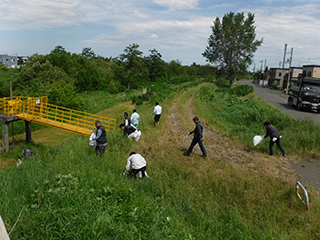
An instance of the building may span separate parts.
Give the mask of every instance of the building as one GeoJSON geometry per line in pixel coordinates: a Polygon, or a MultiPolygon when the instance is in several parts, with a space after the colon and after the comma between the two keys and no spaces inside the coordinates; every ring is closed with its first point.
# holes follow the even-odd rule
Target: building
{"type": "Polygon", "coordinates": [[[283,89],[285,89],[290,86],[293,82],[297,82],[298,78],[303,72],[303,68],[301,67],[291,67],[290,70],[290,75],[289,86],[288,83],[289,72],[286,74],[284,78],[283,89]]]}
{"type": "Polygon", "coordinates": [[[288,74],[289,70],[290,69],[284,68],[270,68],[269,75],[267,78],[268,80],[268,86],[271,87],[275,86],[278,89],[283,89],[287,87],[285,86],[284,85],[284,79],[286,74],[288,74]]]}
{"type": "Polygon", "coordinates": [[[18,58],[17,56],[1,55],[0,56],[0,64],[4,64],[6,67],[11,68],[16,68],[18,65],[18,58]]]}
{"type": "Polygon", "coordinates": [[[303,65],[303,70],[302,75],[305,77],[309,77],[320,78],[320,65],[303,65]]]}
{"type": "Polygon", "coordinates": [[[19,66],[21,64],[27,63],[25,62],[29,61],[29,57],[23,56],[18,56],[18,62],[19,66]]]}

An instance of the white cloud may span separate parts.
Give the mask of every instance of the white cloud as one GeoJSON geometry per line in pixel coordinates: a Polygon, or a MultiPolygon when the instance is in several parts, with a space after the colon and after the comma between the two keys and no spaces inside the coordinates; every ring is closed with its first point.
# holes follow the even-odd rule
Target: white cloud
{"type": "Polygon", "coordinates": [[[116,25],[118,32],[114,34],[101,34],[91,39],[84,41],[88,44],[93,44],[109,46],[115,46],[120,44],[118,43],[136,42],[142,45],[152,45],[157,48],[168,49],[184,49],[191,48],[198,46],[204,49],[211,30],[210,25],[212,18],[198,17],[190,20],[182,21],[157,20],[144,22],[123,22],[116,25]]]}
{"type": "MultiPolygon", "coordinates": [[[[257,39],[263,38],[264,42],[255,56],[268,60],[269,64],[271,64],[275,67],[279,66],[279,61],[283,61],[284,49],[284,44],[288,44],[287,52],[290,52],[291,48],[293,48],[293,64],[302,66],[304,64],[304,59],[310,58],[311,59],[318,59],[320,65],[320,57],[318,53],[319,52],[314,50],[319,46],[320,42],[319,32],[320,20],[318,16],[320,15],[320,4],[307,4],[309,5],[287,8],[289,7],[273,8],[266,8],[251,10],[249,11],[255,13],[257,39]]],[[[286,54],[286,58],[290,58],[290,54],[286,54]]]]}
{"type": "MultiPolygon", "coordinates": [[[[320,25],[320,4],[306,4],[298,6],[293,6],[283,1],[265,5],[261,0],[261,7],[254,9],[237,9],[238,4],[221,6],[216,5],[208,0],[204,1],[194,0],[141,0],[137,1],[127,0],[118,1],[108,0],[0,0],[0,31],[9,30],[17,30],[12,32],[22,35],[18,30],[34,30],[30,36],[29,46],[23,47],[30,50],[33,43],[32,38],[44,40],[42,45],[49,44],[51,50],[53,44],[76,46],[81,49],[85,43],[95,48],[106,49],[121,52],[128,44],[137,43],[142,47],[170,52],[171,55],[183,53],[185,57],[192,52],[201,55],[207,44],[208,37],[212,33],[210,27],[217,16],[221,17],[229,11],[238,12],[251,12],[255,14],[255,22],[257,39],[263,38],[264,42],[255,55],[258,62],[265,59],[275,68],[283,57],[283,44],[288,43],[288,52],[293,46],[294,50],[293,63],[300,64],[298,61],[306,59],[319,60],[314,64],[320,64],[317,48],[320,44],[318,29],[320,25]],[[53,37],[49,39],[41,38],[41,33],[50,28],[53,37]],[[282,6],[275,6],[281,2],[282,6]]],[[[12,43],[13,49],[5,50],[15,52],[16,44],[12,43]]],[[[2,41],[0,45],[8,45],[7,42],[2,41]]],[[[37,53],[38,46],[32,46],[37,53]]],[[[18,42],[21,46],[26,43],[18,42]]],[[[190,60],[195,56],[190,55],[190,60]]],[[[17,35],[11,34],[17,39],[17,35]]]]}
{"type": "Polygon", "coordinates": [[[167,7],[172,10],[178,10],[189,9],[193,9],[197,7],[198,5],[198,0],[153,0],[153,2],[159,5],[167,7]]]}
{"type": "Polygon", "coordinates": [[[58,27],[68,25],[73,25],[77,24],[77,20],[78,16],[76,11],[79,6],[80,2],[79,0],[58,0],[54,1],[50,0],[43,0],[39,1],[35,0],[12,0],[8,1],[0,1],[0,17],[1,21],[0,30],[30,29],[36,29],[48,27],[50,28],[54,27],[58,27]]]}

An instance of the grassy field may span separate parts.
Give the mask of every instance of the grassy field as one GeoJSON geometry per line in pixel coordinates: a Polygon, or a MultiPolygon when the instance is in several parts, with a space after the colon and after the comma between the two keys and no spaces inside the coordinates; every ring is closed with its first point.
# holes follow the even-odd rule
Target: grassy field
{"type": "MultiPolygon", "coordinates": [[[[294,142],[283,141],[283,147],[292,154],[304,154],[312,149],[315,155],[319,147],[312,143],[317,141],[318,127],[309,122],[294,121],[252,94],[241,96],[219,89],[212,84],[201,84],[185,85],[171,89],[167,86],[162,88],[164,92],[172,91],[172,96],[159,102],[164,110],[160,120],[160,126],[154,128],[152,112],[154,105],[154,99],[139,106],[133,106],[126,96],[103,97],[102,93],[83,96],[92,108],[101,115],[115,117],[118,123],[123,122],[123,111],[131,112],[136,107],[142,119],[139,129],[143,132],[139,142],[131,142],[124,138],[119,127],[114,133],[107,133],[108,145],[105,155],[101,158],[96,157],[93,149],[88,146],[88,137],[66,133],[56,129],[42,129],[33,133],[33,145],[26,146],[36,151],[34,158],[26,161],[18,168],[14,167],[0,172],[0,212],[12,239],[300,239],[320,239],[320,224],[318,220],[320,208],[319,196],[314,191],[310,196],[311,209],[307,212],[298,198],[290,181],[276,177],[265,171],[257,172],[244,167],[240,168],[219,159],[208,158],[204,159],[195,154],[188,158],[182,156],[182,152],[189,146],[189,141],[184,142],[182,135],[193,129],[189,110],[190,98],[193,114],[198,115],[202,122],[237,144],[254,152],[263,153],[265,146],[252,147],[252,136],[256,134],[264,134],[263,122],[272,119],[282,135],[294,142]],[[140,152],[146,159],[148,164],[147,169],[150,178],[141,180],[128,178],[122,175],[130,151],[140,152]],[[309,131],[309,136],[302,134],[298,138],[292,130],[294,126],[309,131]],[[97,95],[100,101],[94,100],[97,95]]],[[[21,152],[21,146],[8,153],[1,154],[2,162],[9,161],[21,152]]]]}

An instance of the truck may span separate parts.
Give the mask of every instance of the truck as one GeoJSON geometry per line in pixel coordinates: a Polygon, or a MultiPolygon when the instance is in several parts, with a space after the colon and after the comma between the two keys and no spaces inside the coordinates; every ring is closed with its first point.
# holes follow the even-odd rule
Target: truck
{"type": "Polygon", "coordinates": [[[320,78],[308,77],[302,77],[297,80],[297,81],[292,83],[289,88],[288,93],[288,105],[291,106],[295,106],[299,111],[306,110],[320,112],[320,78]]]}

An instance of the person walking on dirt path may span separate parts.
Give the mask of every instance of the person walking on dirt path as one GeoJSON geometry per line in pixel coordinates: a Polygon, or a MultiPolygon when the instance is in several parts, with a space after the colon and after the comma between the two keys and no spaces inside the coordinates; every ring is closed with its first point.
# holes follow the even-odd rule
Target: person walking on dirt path
{"type": "Polygon", "coordinates": [[[133,177],[144,177],[148,176],[146,172],[147,163],[143,156],[138,153],[132,152],[131,152],[128,159],[127,158],[127,163],[124,171],[123,174],[124,176],[129,170],[129,175],[133,177]],[[131,171],[130,169],[131,167],[131,171]]]}
{"type": "Polygon", "coordinates": [[[154,122],[155,126],[158,126],[159,125],[159,121],[161,116],[162,111],[162,107],[159,104],[159,102],[156,102],[156,106],[154,108],[153,112],[154,118],[154,122]]]}
{"type": "Polygon", "coordinates": [[[106,132],[100,121],[101,120],[96,120],[95,123],[96,129],[97,127],[96,133],[96,137],[91,140],[97,140],[97,144],[95,149],[96,155],[101,157],[104,154],[107,144],[106,132]]]}
{"type": "Polygon", "coordinates": [[[189,133],[190,135],[193,134],[194,134],[194,136],[189,148],[184,154],[184,156],[190,156],[191,153],[195,145],[198,143],[202,152],[202,157],[207,157],[207,155],[204,147],[202,142],[204,141],[202,140],[203,134],[203,128],[201,123],[198,118],[199,117],[194,117],[193,120],[196,125],[194,130],[189,133]]]}
{"type": "Polygon", "coordinates": [[[264,126],[266,127],[266,135],[263,137],[266,138],[269,136],[270,136],[270,140],[269,145],[270,156],[273,156],[273,146],[275,142],[285,158],[286,154],[280,143],[280,139],[281,137],[277,129],[274,127],[268,122],[264,122],[264,126]]]}
{"type": "Polygon", "coordinates": [[[140,116],[137,112],[135,108],[133,111],[133,114],[131,116],[131,122],[134,127],[136,127],[137,130],[138,128],[138,127],[140,120],[140,116]]]}
{"type": "Polygon", "coordinates": [[[125,127],[127,125],[131,125],[131,121],[129,116],[127,112],[123,112],[125,113],[123,114],[125,119],[124,123],[125,127]]]}

